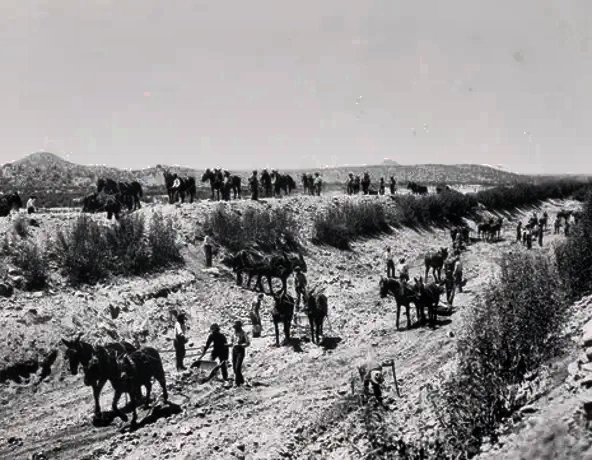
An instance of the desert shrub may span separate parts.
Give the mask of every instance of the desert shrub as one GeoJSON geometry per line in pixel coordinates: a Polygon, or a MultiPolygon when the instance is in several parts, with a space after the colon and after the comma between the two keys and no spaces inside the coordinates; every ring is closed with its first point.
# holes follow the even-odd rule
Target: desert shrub
{"type": "Polygon", "coordinates": [[[155,212],[152,215],[149,227],[148,238],[148,248],[150,256],[150,268],[154,270],[170,267],[174,265],[182,263],[183,259],[176,242],[177,235],[171,218],[165,219],[161,212],[155,212]]]}
{"type": "Polygon", "coordinates": [[[463,333],[458,340],[458,362],[456,371],[442,386],[436,403],[441,423],[449,436],[454,450],[466,453],[467,458],[478,452],[483,438],[487,436],[495,439],[497,425],[516,408],[515,392],[511,388],[523,381],[527,373],[536,370],[541,364],[561,350],[560,336],[567,319],[567,304],[556,268],[549,256],[522,251],[512,254],[506,254],[502,260],[500,276],[489,285],[466,319],[463,333]]]}
{"type": "Polygon", "coordinates": [[[108,275],[111,261],[110,244],[100,226],[89,216],[82,213],[69,230],[57,232],[55,241],[56,249],[55,253],[64,273],[73,284],[81,283],[93,283],[108,275]]]}
{"type": "Polygon", "coordinates": [[[249,208],[243,212],[233,211],[221,203],[207,216],[203,229],[206,234],[214,238],[216,242],[232,251],[237,251],[255,245],[264,250],[293,250],[300,249],[299,228],[291,212],[285,208],[264,209],[258,208],[249,208]]]}
{"type": "Polygon", "coordinates": [[[470,216],[478,204],[474,194],[463,194],[454,190],[447,190],[435,195],[430,195],[417,198],[409,195],[399,196],[395,198],[399,209],[399,213],[395,217],[394,225],[400,224],[408,226],[423,225],[444,225],[449,223],[456,224],[460,223],[462,218],[470,216]]]}
{"type": "Polygon", "coordinates": [[[575,299],[592,292],[592,195],[589,194],[583,210],[582,220],[578,225],[572,226],[571,232],[569,237],[555,247],[555,252],[561,277],[565,284],[569,295],[573,299],[575,299]]]}
{"type": "Polygon", "coordinates": [[[25,282],[24,287],[28,290],[37,290],[42,289],[47,285],[48,277],[48,265],[47,260],[43,252],[36,243],[25,240],[22,240],[12,249],[11,260],[13,264],[21,270],[25,282]]]}
{"type": "Polygon", "coordinates": [[[110,271],[114,273],[126,275],[138,275],[149,271],[151,267],[151,255],[146,234],[145,221],[143,215],[139,214],[132,214],[121,217],[118,222],[113,228],[104,230],[106,239],[109,244],[111,258],[110,271]]]}
{"type": "Polygon", "coordinates": [[[29,233],[29,224],[27,219],[19,215],[20,216],[17,216],[13,222],[13,229],[14,231],[19,237],[24,238],[28,237],[29,233]]]}
{"type": "Polygon", "coordinates": [[[313,241],[317,244],[327,244],[342,249],[349,249],[351,242],[360,237],[369,237],[391,232],[383,205],[379,202],[355,201],[348,201],[331,207],[315,215],[313,226],[313,241]]]}

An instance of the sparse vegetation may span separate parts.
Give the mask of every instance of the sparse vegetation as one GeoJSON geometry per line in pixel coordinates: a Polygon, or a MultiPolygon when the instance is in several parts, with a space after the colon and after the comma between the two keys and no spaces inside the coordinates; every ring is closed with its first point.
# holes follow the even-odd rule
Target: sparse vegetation
{"type": "Polygon", "coordinates": [[[568,294],[572,299],[576,299],[592,292],[592,194],[588,194],[587,200],[583,210],[582,220],[580,225],[572,226],[570,237],[555,248],[560,274],[566,286],[568,294]]]}
{"type": "Polygon", "coordinates": [[[46,287],[49,276],[49,272],[47,260],[43,251],[36,243],[25,240],[20,240],[12,250],[11,259],[12,263],[21,270],[24,281],[24,288],[27,290],[39,290],[46,287]]]}
{"type": "Polygon", "coordinates": [[[216,242],[232,251],[236,251],[256,245],[263,250],[292,250],[301,248],[298,226],[291,212],[284,208],[265,209],[255,208],[249,208],[241,214],[228,208],[224,204],[220,204],[208,215],[203,228],[204,232],[214,238],[216,242]]]}
{"type": "Polygon", "coordinates": [[[390,232],[390,227],[387,222],[385,208],[380,202],[356,201],[347,201],[316,214],[313,229],[313,242],[331,245],[340,249],[349,249],[351,242],[360,237],[369,237],[390,232]]]}
{"type": "Polygon", "coordinates": [[[93,283],[111,274],[138,275],[172,266],[182,262],[182,257],[176,245],[176,233],[170,220],[165,220],[161,213],[154,213],[147,231],[142,215],[134,214],[122,217],[113,228],[101,226],[89,216],[81,215],[68,232],[59,232],[56,238],[56,249],[55,254],[65,274],[72,283],[93,283]]]}
{"type": "Polygon", "coordinates": [[[515,388],[523,382],[527,373],[537,370],[539,366],[561,350],[561,334],[567,319],[567,303],[554,263],[545,255],[521,252],[503,256],[500,278],[492,282],[466,319],[463,333],[458,342],[458,359],[457,370],[442,386],[439,392],[440,401],[436,403],[442,426],[447,432],[451,450],[464,453],[467,459],[477,453],[484,438],[496,439],[497,433],[496,429],[501,421],[519,407],[520,401],[515,388]]]}

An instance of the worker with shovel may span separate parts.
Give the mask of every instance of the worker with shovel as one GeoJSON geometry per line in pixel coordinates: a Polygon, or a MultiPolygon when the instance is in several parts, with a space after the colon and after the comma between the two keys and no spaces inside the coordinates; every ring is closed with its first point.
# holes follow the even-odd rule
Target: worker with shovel
{"type": "Polygon", "coordinates": [[[213,345],[211,356],[212,361],[220,360],[219,361],[222,372],[223,381],[228,382],[227,362],[229,357],[229,347],[226,336],[220,332],[220,328],[218,324],[212,324],[210,328],[211,332],[204,347],[202,355],[198,359],[198,363],[205,355],[210,345],[213,345]]]}
{"type": "Polygon", "coordinates": [[[376,362],[372,362],[359,366],[358,369],[359,374],[363,382],[364,390],[364,395],[369,395],[369,387],[372,386],[373,393],[377,401],[382,407],[386,407],[384,404],[382,394],[382,387],[384,383],[384,378],[383,367],[392,367],[394,381],[397,394],[399,393],[394,366],[394,360],[389,360],[382,363],[376,362]]]}

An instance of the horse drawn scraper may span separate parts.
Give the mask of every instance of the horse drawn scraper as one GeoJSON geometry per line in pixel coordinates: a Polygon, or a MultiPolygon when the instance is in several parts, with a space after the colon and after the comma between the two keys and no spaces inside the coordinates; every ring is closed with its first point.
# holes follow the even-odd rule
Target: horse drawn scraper
{"type": "Polygon", "coordinates": [[[200,375],[200,383],[205,383],[212,379],[216,374],[221,367],[227,365],[226,360],[221,363],[217,363],[217,361],[209,360],[205,360],[199,359],[191,364],[190,368],[195,368],[199,371],[200,375]],[[206,372],[209,375],[205,376],[206,372]]]}

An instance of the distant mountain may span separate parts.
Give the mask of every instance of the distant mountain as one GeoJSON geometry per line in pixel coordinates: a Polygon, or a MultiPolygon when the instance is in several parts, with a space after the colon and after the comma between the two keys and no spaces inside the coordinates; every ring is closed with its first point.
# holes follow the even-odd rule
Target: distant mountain
{"type": "MultiPolygon", "coordinates": [[[[16,189],[24,195],[35,193],[46,202],[52,202],[57,195],[67,195],[72,199],[92,192],[99,177],[108,177],[118,181],[139,180],[145,188],[157,193],[164,193],[163,167],[181,175],[192,175],[196,177],[198,186],[207,186],[201,183],[202,170],[196,170],[188,167],[159,165],[141,170],[124,170],[103,165],[82,165],[70,162],[50,152],[37,152],[15,161],[0,166],[0,193],[16,189]]],[[[373,181],[378,181],[380,177],[389,178],[392,174],[398,182],[414,181],[424,184],[448,183],[453,184],[481,184],[485,185],[508,184],[519,182],[531,182],[533,178],[485,165],[445,165],[441,164],[401,165],[386,158],[382,165],[337,166],[318,170],[326,183],[343,184],[350,172],[360,175],[368,171],[373,181]]],[[[302,174],[315,172],[314,168],[306,170],[282,170],[281,172],[293,175],[299,185],[302,174]]],[[[230,171],[246,180],[251,175],[251,171],[230,171]]]]}

